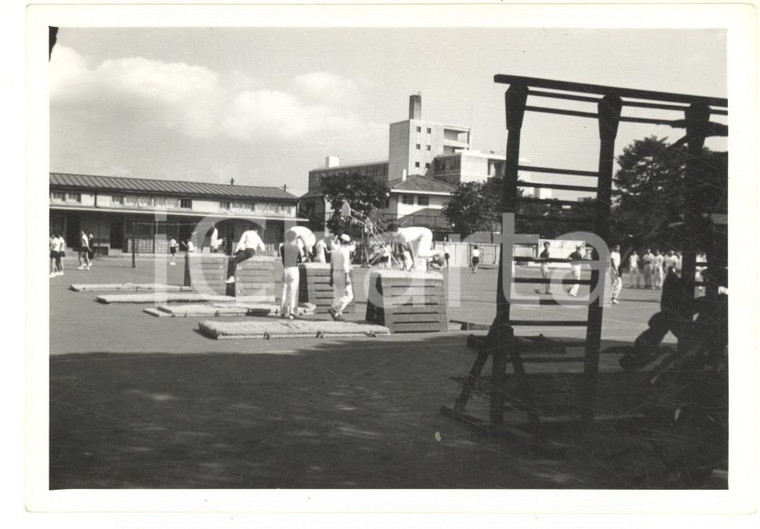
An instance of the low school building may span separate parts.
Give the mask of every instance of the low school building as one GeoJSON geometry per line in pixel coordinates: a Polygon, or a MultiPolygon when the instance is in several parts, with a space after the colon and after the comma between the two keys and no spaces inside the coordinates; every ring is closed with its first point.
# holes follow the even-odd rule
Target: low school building
{"type": "Polygon", "coordinates": [[[298,198],[279,187],[271,187],[89,175],[50,172],[49,232],[62,234],[68,247],[77,248],[80,230],[94,234],[94,251],[101,255],[115,255],[132,252],[132,243],[139,254],[167,253],[170,239],[174,238],[179,242],[191,241],[199,251],[208,251],[210,233],[216,227],[219,237],[225,239],[220,250],[230,254],[243,232],[251,228],[257,228],[270,253],[274,254],[287,228],[304,220],[297,217],[298,198]]]}

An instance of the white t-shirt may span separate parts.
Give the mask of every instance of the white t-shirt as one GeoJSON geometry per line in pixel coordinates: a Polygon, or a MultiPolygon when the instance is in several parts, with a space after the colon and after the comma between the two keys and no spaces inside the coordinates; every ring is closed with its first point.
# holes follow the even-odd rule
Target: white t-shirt
{"type": "Polygon", "coordinates": [[[333,250],[331,259],[331,263],[334,270],[347,272],[351,270],[351,258],[352,246],[340,245],[333,250]]]}
{"type": "Polygon", "coordinates": [[[476,248],[472,250],[472,257],[480,257],[480,250],[477,248],[476,248]]]}
{"type": "Polygon", "coordinates": [[[317,262],[325,262],[325,255],[326,245],[323,240],[318,240],[314,247],[315,251],[315,258],[317,262]]]}
{"type": "Polygon", "coordinates": [[[620,253],[616,251],[612,251],[610,254],[611,267],[614,271],[618,271],[620,266],[621,258],[620,253]]]}
{"type": "Polygon", "coordinates": [[[403,244],[411,244],[425,240],[432,243],[432,231],[427,228],[421,227],[408,227],[398,229],[398,241],[403,244]]]}
{"type": "Polygon", "coordinates": [[[265,246],[262,240],[258,234],[255,230],[248,230],[242,234],[241,238],[236,248],[236,252],[240,251],[244,251],[247,249],[252,249],[256,250],[265,251],[265,246]]]}

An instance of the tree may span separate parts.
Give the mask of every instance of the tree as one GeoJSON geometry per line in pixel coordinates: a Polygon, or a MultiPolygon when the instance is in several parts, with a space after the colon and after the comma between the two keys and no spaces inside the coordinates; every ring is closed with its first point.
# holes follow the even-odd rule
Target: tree
{"type": "Polygon", "coordinates": [[[351,209],[368,217],[372,211],[383,206],[390,194],[390,190],[386,183],[368,178],[357,173],[342,172],[333,175],[325,176],[321,182],[321,188],[326,198],[330,203],[334,213],[328,224],[328,228],[334,233],[347,233],[356,239],[361,236],[363,227],[341,216],[340,211],[344,203],[348,203],[351,209]]]}
{"type": "Polygon", "coordinates": [[[454,231],[459,233],[463,237],[479,231],[494,231],[494,226],[500,222],[499,211],[497,204],[500,200],[500,194],[496,198],[492,192],[493,185],[485,182],[465,182],[460,183],[443,210],[444,216],[453,225],[454,231]]]}
{"type": "Polygon", "coordinates": [[[673,147],[668,144],[667,139],[651,136],[642,140],[637,140],[625,148],[617,160],[620,167],[614,178],[617,198],[613,205],[611,237],[616,240],[624,240],[628,239],[657,241],[661,238],[656,234],[662,232],[667,226],[681,221],[685,203],[686,190],[684,186],[685,167],[688,151],[684,146],[673,147]]]}

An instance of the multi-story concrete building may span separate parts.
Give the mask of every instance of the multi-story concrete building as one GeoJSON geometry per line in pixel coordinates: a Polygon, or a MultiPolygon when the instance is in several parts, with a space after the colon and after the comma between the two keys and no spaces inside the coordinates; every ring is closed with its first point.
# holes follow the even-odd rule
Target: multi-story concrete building
{"type": "Polygon", "coordinates": [[[196,247],[201,248],[208,245],[207,239],[212,226],[216,226],[220,237],[225,238],[225,250],[230,253],[243,231],[253,227],[258,228],[265,243],[273,249],[283,240],[285,229],[299,221],[296,215],[298,198],[280,188],[147,179],[55,173],[50,173],[50,232],[63,234],[68,246],[77,247],[81,229],[94,235],[96,251],[102,254],[116,254],[132,251],[132,240],[138,253],[163,253],[168,251],[168,241],[173,237],[179,241],[192,240],[196,247]]]}
{"type": "Polygon", "coordinates": [[[470,149],[471,143],[471,130],[466,127],[445,124],[422,119],[421,94],[410,96],[409,113],[409,120],[389,124],[389,166],[388,175],[391,180],[401,178],[404,174],[411,175],[423,175],[427,174],[436,156],[441,155],[452,154],[470,149]]]}
{"type": "MultiPolygon", "coordinates": [[[[338,156],[328,156],[324,167],[314,169],[309,172],[308,192],[301,197],[301,213],[309,218],[312,229],[316,231],[326,230],[326,223],[332,214],[331,207],[326,201],[321,188],[322,177],[343,172],[357,173],[366,177],[388,183],[391,189],[389,202],[379,212],[379,216],[384,219],[394,218],[418,225],[434,225],[440,234],[450,228],[442,214],[442,209],[458,184],[463,182],[484,181],[491,177],[504,175],[505,155],[496,153],[488,153],[472,150],[472,130],[467,127],[447,124],[422,119],[421,94],[410,96],[408,119],[389,124],[389,160],[343,164],[338,156]],[[424,217],[430,218],[424,223],[424,217]]],[[[542,198],[547,198],[547,189],[527,189],[531,194],[535,193],[542,198]]],[[[529,180],[531,176],[526,174],[524,179],[529,180]]]]}

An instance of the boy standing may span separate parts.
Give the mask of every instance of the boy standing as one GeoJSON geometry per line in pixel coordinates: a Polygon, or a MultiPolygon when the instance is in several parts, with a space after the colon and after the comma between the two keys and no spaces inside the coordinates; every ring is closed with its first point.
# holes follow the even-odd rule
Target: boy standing
{"type": "Polygon", "coordinates": [[[340,236],[340,245],[333,250],[330,264],[331,266],[331,278],[330,283],[333,288],[333,292],[334,300],[332,305],[328,310],[334,320],[343,320],[342,313],[348,305],[354,299],[351,281],[351,254],[353,249],[351,245],[351,239],[346,233],[340,236]]]}

